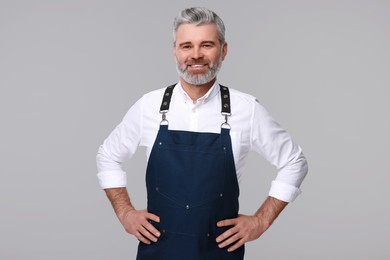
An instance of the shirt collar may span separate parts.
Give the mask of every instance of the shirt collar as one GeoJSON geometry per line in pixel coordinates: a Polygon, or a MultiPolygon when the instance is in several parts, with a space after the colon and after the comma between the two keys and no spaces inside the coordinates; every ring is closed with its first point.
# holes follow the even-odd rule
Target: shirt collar
{"type": "MultiPolygon", "coordinates": [[[[216,81],[213,85],[208,91],[205,95],[198,99],[196,104],[202,104],[207,102],[218,94],[220,90],[218,82],[216,81]]],[[[184,90],[180,83],[180,81],[177,85],[177,89],[178,88],[181,95],[182,96],[183,96],[185,102],[190,101],[192,104],[192,100],[184,90]]]]}

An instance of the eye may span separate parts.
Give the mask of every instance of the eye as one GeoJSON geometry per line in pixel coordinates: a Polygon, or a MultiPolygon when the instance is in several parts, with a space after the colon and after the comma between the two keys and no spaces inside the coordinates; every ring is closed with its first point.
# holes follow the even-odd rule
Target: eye
{"type": "Polygon", "coordinates": [[[211,48],[212,46],[212,44],[206,43],[208,44],[203,44],[203,47],[206,48],[211,48]]]}
{"type": "Polygon", "coordinates": [[[192,48],[191,47],[191,45],[189,44],[184,44],[186,45],[182,45],[181,48],[185,50],[192,48]]]}

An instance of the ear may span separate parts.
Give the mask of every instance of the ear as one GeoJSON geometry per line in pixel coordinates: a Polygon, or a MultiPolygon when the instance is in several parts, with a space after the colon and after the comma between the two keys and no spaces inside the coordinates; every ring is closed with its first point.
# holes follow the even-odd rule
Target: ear
{"type": "Polygon", "coordinates": [[[222,46],[222,60],[224,60],[227,54],[228,50],[228,45],[225,41],[223,48],[222,46]]]}

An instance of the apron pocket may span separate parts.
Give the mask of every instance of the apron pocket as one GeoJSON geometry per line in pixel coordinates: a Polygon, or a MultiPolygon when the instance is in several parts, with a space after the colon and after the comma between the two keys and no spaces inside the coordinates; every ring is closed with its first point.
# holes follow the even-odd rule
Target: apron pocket
{"type": "Polygon", "coordinates": [[[193,151],[184,149],[178,150],[161,147],[158,151],[157,155],[159,162],[155,181],[156,185],[155,189],[160,194],[179,206],[188,209],[201,206],[219,198],[223,195],[226,172],[226,155],[223,150],[218,152],[214,151],[193,151]]]}

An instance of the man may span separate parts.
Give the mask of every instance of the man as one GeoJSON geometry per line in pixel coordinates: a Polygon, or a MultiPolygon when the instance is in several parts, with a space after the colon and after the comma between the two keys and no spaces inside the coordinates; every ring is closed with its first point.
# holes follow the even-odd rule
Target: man
{"type": "Polygon", "coordinates": [[[148,93],[134,104],[121,122],[100,147],[97,157],[98,175],[101,186],[105,191],[120,221],[128,233],[132,234],[140,241],[137,258],[141,260],[158,259],[180,260],[187,259],[243,259],[245,243],[256,239],[267,230],[279,214],[300,192],[299,188],[307,172],[307,164],[300,147],[293,142],[290,137],[270,116],[254,97],[219,85],[215,78],[227,53],[224,23],[214,12],[204,8],[190,8],[182,11],[174,20],[174,55],[179,76],[179,84],[148,93]],[[252,150],[259,153],[278,168],[278,175],[272,183],[269,195],[254,215],[250,216],[238,214],[239,179],[241,175],[245,157],[252,150]],[[121,163],[133,155],[138,146],[146,146],[148,159],[146,178],[148,204],[145,210],[134,209],[130,201],[126,187],[126,176],[121,167],[121,163]]]}

